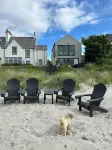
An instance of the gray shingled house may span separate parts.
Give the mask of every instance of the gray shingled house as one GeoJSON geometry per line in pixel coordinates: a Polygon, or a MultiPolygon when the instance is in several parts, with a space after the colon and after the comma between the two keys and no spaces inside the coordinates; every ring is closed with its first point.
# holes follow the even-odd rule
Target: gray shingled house
{"type": "Polygon", "coordinates": [[[67,35],[65,36],[61,39],[54,43],[52,50],[52,53],[51,60],[54,66],[55,64],[56,66],[56,63],[57,61],[61,63],[59,64],[66,64],[75,65],[81,63],[81,42],[80,42],[71,36],[69,35],[67,35]]]}

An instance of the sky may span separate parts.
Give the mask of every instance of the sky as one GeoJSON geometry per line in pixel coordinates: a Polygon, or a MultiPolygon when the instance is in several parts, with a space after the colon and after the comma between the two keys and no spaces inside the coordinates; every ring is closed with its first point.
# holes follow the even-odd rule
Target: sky
{"type": "MultiPolygon", "coordinates": [[[[112,0],[0,0],[0,36],[4,36],[5,34],[5,30],[8,29],[10,30],[13,36],[32,36],[34,32],[36,32],[37,40],[37,44],[40,45],[47,45],[48,47],[48,57],[50,60],[51,56],[51,53],[53,44],[60,39],[66,35],[69,34],[79,41],[81,41],[81,37],[85,37],[86,38],[91,35],[106,34],[112,34],[112,0]]],[[[82,53],[84,53],[84,47],[82,44],[82,53]]]]}

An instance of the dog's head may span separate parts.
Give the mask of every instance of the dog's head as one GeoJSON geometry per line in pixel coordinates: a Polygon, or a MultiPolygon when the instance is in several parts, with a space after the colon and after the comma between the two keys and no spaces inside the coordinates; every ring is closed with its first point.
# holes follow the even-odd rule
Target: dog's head
{"type": "Polygon", "coordinates": [[[70,113],[68,115],[71,119],[74,118],[74,114],[70,113]]]}

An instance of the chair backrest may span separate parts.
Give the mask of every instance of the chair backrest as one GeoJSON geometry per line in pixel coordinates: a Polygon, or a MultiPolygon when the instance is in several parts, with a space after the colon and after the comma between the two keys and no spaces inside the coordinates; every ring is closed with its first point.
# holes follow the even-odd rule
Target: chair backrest
{"type": "MultiPolygon", "coordinates": [[[[105,85],[101,83],[96,85],[95,84],[92,94],[91,99],[103,98],[103,97],[105,94],[107,89],[105,85]]],[[[100,101],[92,103],[97,106],[99,106],[102,100],[100,101]]]]}
{"type": "Polygon", "coordinates": [[[73,92],[75,88],[75,81],[74,81],[71,79],[68,79],[64,80],[62,92],[63,97],[64,96],[68,96],[70,92],[73,92]]]}
{"type": "Polygon", "coordinates": [[[35,78],[29,78],[26,82],[26,87],[27,95],[30,96],[36,96],[38,92],[38,87],[39,81],[35,78]]]}
{"type": "Polygon", "coordinates": [[[20,90],[20,81],[18,79],[14,78],[10,79],[7,81],[7,84],[8,96],[16,96],[21,95],[17,92],[20,90]]]}

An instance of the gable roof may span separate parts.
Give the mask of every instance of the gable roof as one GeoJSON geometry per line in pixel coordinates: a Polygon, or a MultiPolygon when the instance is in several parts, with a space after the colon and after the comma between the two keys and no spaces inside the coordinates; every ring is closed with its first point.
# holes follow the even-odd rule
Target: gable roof
{"type": "Polygon", "coordinates": [[[71,36],[71,35],[68,34],[66,35],[59,40],[54,43],[54,44],[58,42],[67,37],[69,37],[75,40],[80,43],[81,43],[81,42],[71,36]]]}
{"type": "Polygon", "coordinates": [[[3,50],[4,49],[6,44],[6,40],[5,37],[0,37],[0,46],[3,50]]]}
{"type": "Polygon", "coordinates": [[[6,43],[6,41],[5,37],[0,37],[0,47],[4,48],[3,49],[7,48],[10,43],[14,40],[24,49],[35,49],[35,38],[31,37],[11,37],[8,43],[6,43]]]}
{"type": "Polygon", "coordinates": [[[36,45],[36,50],[47,50],[47,45],[36,45]]]}
{"type": "Polygon", "coordinates": [[[112,42],[112,34],[108,34],[110,35],[107,35],[107,40],[108,38],[109,42],[112,42]]]}

